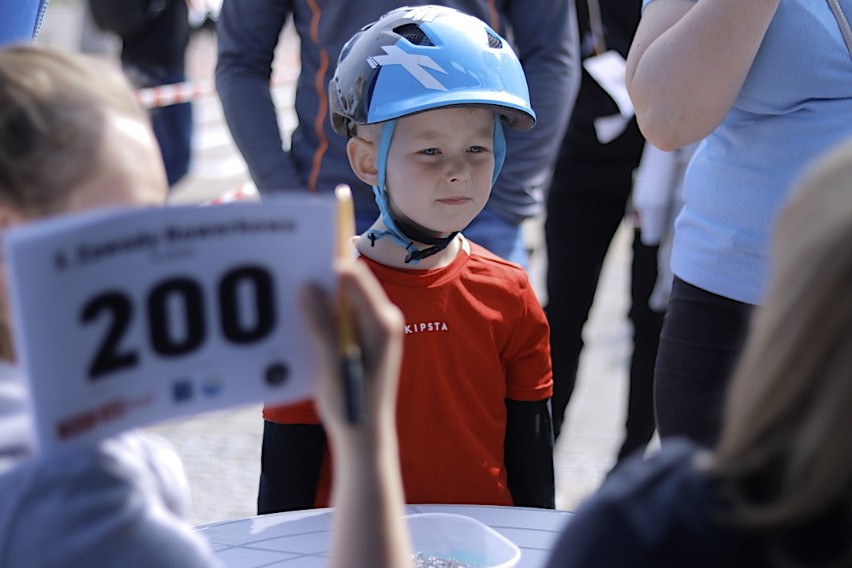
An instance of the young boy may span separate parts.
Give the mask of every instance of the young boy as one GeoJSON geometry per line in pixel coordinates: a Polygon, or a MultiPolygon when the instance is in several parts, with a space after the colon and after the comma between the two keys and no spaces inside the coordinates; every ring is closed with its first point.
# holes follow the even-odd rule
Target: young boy
{"type": "MultiPolygon", "coordinates": [[[[349,137],[347,153],[354,172],[373,188],[382,215],[355,243],[360,255],[404,314],[405,348],[398,401],[397,424],[406,501],[410,503],[432,502],[554,507],[551,422],[548,407],[552,386],[547,323],[524,271],[466,240],[460,232],[484,206],[504,159],[503,125],[529,130],[535,122],[523,71],[509,44],[479,20],[449,8],[426,6],[393,10],[354,36],[344,48],[329,88],[331,116],[335,131],[349,137]]],[[[330,461],[320,423],[310,403],[295,406],[266,408],[258,511],[262,513],[329,505],[330,461]]]]}

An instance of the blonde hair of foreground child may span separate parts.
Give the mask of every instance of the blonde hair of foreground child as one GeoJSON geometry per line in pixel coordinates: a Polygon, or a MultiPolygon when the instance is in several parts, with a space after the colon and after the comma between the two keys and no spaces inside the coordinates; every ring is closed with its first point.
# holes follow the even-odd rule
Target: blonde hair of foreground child
{"type": "MultiPolygon", "coordinates": [[[[773,239],[773,276],[765,305],[756,312],[744,352],[735,373],[728,397],[722,437],[715,453],[713,470],[720,479],[730,506],[730,520],[739,525],[768,533],[804,527],[814,521],[852,518],[852,354],[852,140],[829,153],[807,172],[778,221],[773,239]]],[[[786,556],[781,539],[769,548],[778,559],[786,556]]],[[[852,562],[852,544],[847,544],[843,562],[852,562]]]]}
{"type": "MultiPolygon", "coordinates": [[[[26,45],[0,48],[0,230],[38,218],[112,205],[159,205],[164,203],[167,187],[161,156],[146,113],[117,67],[90,57],[26,45]]],[[[11,361],[14,357],[8,330],[9,324],[5,306],[5,289],[0,291],[0,358],[11,361]]]]}

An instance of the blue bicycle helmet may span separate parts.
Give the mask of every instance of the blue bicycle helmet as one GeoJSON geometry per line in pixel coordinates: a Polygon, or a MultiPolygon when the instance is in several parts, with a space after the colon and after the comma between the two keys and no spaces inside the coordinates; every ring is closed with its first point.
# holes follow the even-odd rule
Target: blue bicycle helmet
{"type": "Polygon", "coordinates": [[[505,157],[502,123],[523,130],[530,130],[535,122],[535,114],[530,105],[527,83],[521,64],[509,44],[481,20],[451,8],[428,5],[415,7],[401,7],[387,13],[375,22],[366,26],[348,41],[341,51],[335,73],[329,84],[329,106],[332,126],[338,134],[350,136],[356,125],[383,123],[378,158],[378,185],[373,188],[387,231],[373,231],[372,238],[391,237],[410,252],[405,262],[415,262],[446,247],[456,234],[441,238],[429,237],[391,215],[385,183],[386,162],[396,119],[419,112],[445,107],[471,105],[493,109],[495,113],[494,142],[495,168],[491,183],[496,180],[505,157]],[[417,251],[412,240],[432,245],[427,250],[417,251]]]}

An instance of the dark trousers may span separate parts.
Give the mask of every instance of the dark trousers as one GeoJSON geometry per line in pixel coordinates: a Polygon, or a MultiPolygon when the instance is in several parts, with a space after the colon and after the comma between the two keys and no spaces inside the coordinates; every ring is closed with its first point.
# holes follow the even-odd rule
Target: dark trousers
{"type": "MultiPolygon", "coordinates": [[[[193,115],[192,102],[187,102],[151,109],[149,113],[153,131],[159,146],[169,186],[173,186],[189,173],[192,155],[193,115]]],[[[186,78],[184,71],[177,69],[170,70],[157,67],[150,67],[130,62],[125,62],[125,72],[137,88],[158,86],[183,82],[186,78]]]]}
{"type": "Polygon", "coordinates": [[[151,112],[152,125],[161,153],[166,171],[169,187],[173,186],[188,174],[190,168],[193,121],[192,104],[188,102],[156,109],[151,112]]]}
{"type": "Polygon", "coordinates": [[[654,399],[657,427],[661,438],[685,436],[709,447],[715,445],[719,434],[726,391],[730,375],[742,348],[753,306],[714,294],[675,278],[669,306],[661,334],[654,384],[654,399]]]}
{"type": "MultiPolygon", "coordinates": [[[[551,346],[554,380],[554,393],[552,401],[554,433],[558,436],[561,431],[565,411],[575,386],[578,363],[583,345],[582,332],[593,302],[603,263],[613,237],[624,216],[632,184],[632,174],[641,153],[642,139],[633,123],[622,138],[612,143],[617,145],[600,152],[612,152],[613,159],[598,167],[580,163],[575,154],[559,161],[548,196],[545,232],[548,256],[547,290],[548,296],[546,311],[551,328],[551,346]]],[[[633,248],[630,320],[633,324],[634,344],[630,367],[630,381],[625,437],[618,459],[645,446],[654,433],[653,398],[653,374],[663,313],[650,310],[648,301],[657,278],[657,247],[642,245],[637,230],[634,234],[633,248]]],[[[586,142],[585,147],[596,142],[586,142]]]]}

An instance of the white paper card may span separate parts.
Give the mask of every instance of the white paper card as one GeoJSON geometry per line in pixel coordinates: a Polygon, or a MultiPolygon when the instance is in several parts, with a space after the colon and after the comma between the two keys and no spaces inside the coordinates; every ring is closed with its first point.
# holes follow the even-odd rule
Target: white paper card
{"type": "Polygon", "coordinates": [[[598,117],[594,119],[594,125],[598,141],[603,144],[611,142],[620,136],[626,129],[631,119],[625,117],[620,114],[613,115],[598,117]]]}
{"type": "Polygon", "coordinates": [[[627,118],[634,116],[634,108],[626,87],[626,61],[618,52],[611,50],[602,54],[589,57],[582,62],[587,71],[595,80],[612,98],[618,107],[621,115],[627,118]]]}
{"type": "Polygon", "coordinates": [[[282,402],[308,398],[314,389],[312,351],[297,302],[298,289],[308,280],[332,287],[336,205],[333,198],[300,196],[253,203],[236,203],[215,207],[175,207],[98,212],[48,220],[9,231],[4,236],[17,355],[30,385],[37,439],[43,451],[65,444],[88,442],[131,428],[162,420],[250,402],[282,402]]]}

